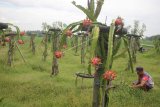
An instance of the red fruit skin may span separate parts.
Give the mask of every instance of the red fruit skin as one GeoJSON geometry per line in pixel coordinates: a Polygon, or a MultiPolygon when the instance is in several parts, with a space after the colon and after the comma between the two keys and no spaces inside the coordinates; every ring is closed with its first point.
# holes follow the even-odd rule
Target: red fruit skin
{"type": "Polygon", "coordinates": [[[116,27],[118,25],[123,25],[123,22],[121,18],[117,18],[115,22],[116,27]]]}
{"type": "Polygon", "coordinates": [[[18,40],[19,45],[20,44],[24,44],[23,40],[18,40]]]}
{"type": "Polygon", "coordinates": [[[5,40],[5,42],[10,42],[11,41],[9,37],[6,37],[5,40]]]}
{"type": "Polygon", "coordinates": [[[84,19],[83,21],[83,25],[84,27],[89,26],[93,23],[92,22],[90,19],[84,19]]]}
{"type": "Polygon", "coordinates": [[[59,59],[60,58],[62,57],[62,52],[60,51],[56,51],[55,53],[55,57],[59,59]]]}
{"type": "Polygon", "coordinates": [[[101,59],[97,57],[93,58],[91,61],[92,65],[94,65],[95,66],[100,64],[101,63],[101,59]]]}
{"type": "Polygon", "coordinates": [[[71,37],[72,35],[72,31],[71,30],[67,30],[66,33],[67,36],[71,37]]]}
{"type": "Polygon", "coordinates": [[[25,35],[25,32],[20,32],[20,35],[23,36],[25,35]]]}
{"type": "Polygon", "coordinates": [[[111,71],[107,71],[103,74],[103,78],[106,80],[114,80],[116,76],[116,73],[115,72],[110,70],[111,71]]]}

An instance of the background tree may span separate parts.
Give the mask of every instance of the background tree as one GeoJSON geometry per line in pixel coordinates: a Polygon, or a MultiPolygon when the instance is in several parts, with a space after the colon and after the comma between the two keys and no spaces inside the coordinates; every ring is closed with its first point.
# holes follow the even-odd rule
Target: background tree
{"type": "Polygon", "coordinates": [[[34,56],[36,51],[35,40],[36,34],[31,34],[30,37],[30,46],[33,54],[34,56]]]}
{"type": "Polygon", "coordinates": [[[45,22],[42,23],[43,34],[45,35],[42,41],[42,42],[44,45],[44,49],[42,57],[43,61],[46,61],[46,59],[48,55],[47,48],[48,50],[48,42],[52,41],[51,40],[51,35],[49,33],[49,29],[53,28],[45,22]]]}
{"type": "MultiPolygon", "coordinates": [[[[140,23],[137,19],[136,21],[135,19],[133,27],[129,27],[131,28],[131,32],[130,33],[134,35],[137,35],[137,37],[133,36],[131,36],[127,39],[129,39],[129,43],[130,47],[131,55],[133,63],[136,63],[137,61],[137,57],[136,59],[137,54],[136,56],[138,50],[139,50],[141,46],[140,43],[140,39],[143,38],[144,34],[144,33],[146,30],[146,25],[144,24],[143,23],[141,29],[140,27],[140,23]]],[[[132,67],[131,66],[129,61],[128,66],[126,70],[128,70],[132,67]]]]}
{"type": "Polygon", "coordinates": [[[155,49],[158,54],[160,54],[160,37],[159,37],[155,38],[155,40],[153,42],[155,49]]]}

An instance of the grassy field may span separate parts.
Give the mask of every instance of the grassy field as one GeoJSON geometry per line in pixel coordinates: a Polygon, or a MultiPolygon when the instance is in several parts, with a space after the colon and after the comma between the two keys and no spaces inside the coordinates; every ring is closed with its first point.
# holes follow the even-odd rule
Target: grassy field
{"type": "MultiPolygon", "coordinates": [[[[36,55],[33,55],[29,47],[29,43],[27,43],[23,46],[19,46],[24,56],[27,61],[27,64],[24,63],[19,54],[17,50],[15,53],[17,54],[14,57],[14,64],[12,68],[11,68],[6,65],[7,61],[7,48],[0,47],[0,107],[91,107],[92,101],[92,84],[93,80],[85,79],[82,85],[81,83],[81,79],[78,80],[78,87],[75,86],[75,72],[84,72],[86,67],[86,66],[80,64],[80,56],[74,56],[74,51],[68,51],[63,58],[59,60],[59,66],[60,72],[58,76],[54,77],[50,77],[51,70],[52,54],[50,49],[49,51],[49,55],[46,62],[42,62],[42,52],[43,48],[40,43],[40,38],[39,38],[36,45],[36,55]]],[[[116,80],[112,83],[117,86],[115,89],[111,90],[109,95],[110,99],[109,107],[159,107],[160,105],[160,56],[154,53],[153,48],[147,52],[143,53],[144,54],[138,53],[138,58],[137,66],[143,66],[146,70],[146,71],[152,75],[155,82],[155,86],[154,89],[148,92],[145,92],[141,90],[134,90],[129,88],[130,83],[137,79],[136,74],[129,71],[124,71],[127,64],[127,55],[123,58],[117,59],[114,63],[113,69],[118,73],[116,80]]]]}

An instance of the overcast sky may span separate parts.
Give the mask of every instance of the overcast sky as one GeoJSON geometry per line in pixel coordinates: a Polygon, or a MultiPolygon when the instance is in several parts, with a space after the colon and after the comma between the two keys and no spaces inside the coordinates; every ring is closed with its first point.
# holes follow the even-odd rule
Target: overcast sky
{"type": "MultiPolygon", "coordinates": [[[[21,30],[41,30],[42,28],[42,22],[46,22],[50,24],[55,21],[60,21],[64,22],[68,24],[72,22],[81,20],[85,18],[85,15],[79,10],[70,3],[74,0],[1,0],[0,1],[0,22],[8,22],[13,23],[19,26],[21,30]]],[[[148,36],[156,34],[160,34],[160,7],[159,9],[160,4],[160,0],[105,0],[105,2],[103,6],[102,11],[98,19],[100,22],[104,22],[106,15],[108,18],[107,23],[109,24],[110,23],[112,19],[116,18],[118,16],[124,17],[126,26],[128,25],[132,25],[134,20],[138,20],[142,23],[145,23],[147,27],[147,31],[145,33],[146,36],[148,36]]],[[[88,0],[75,0],[77,4],[86,5],[87,1],[88,0]]]]}

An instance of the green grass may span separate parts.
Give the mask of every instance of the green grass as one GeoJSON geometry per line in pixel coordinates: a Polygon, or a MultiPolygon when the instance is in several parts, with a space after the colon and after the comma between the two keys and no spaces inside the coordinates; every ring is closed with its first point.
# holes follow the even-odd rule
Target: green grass
{"type": "Polygon", "coordinates": [[[153,45],[153,41],[144,39],[140,41],[144,44],[150,45],[153,45]]]}
{"type": "MultiPolygon", "coordinates": [[[[55,77],[50,77],[51,72],[52,52],[48,49],[49,55],[46,62],[42,62],[42,53],[43,47],[40,43],[41,38],[38,38],[36,45],[36,55],[33,55],[29,47],[29,43],[27,43],[23,46],[19,46],[27,62],[27,64],[24,63],[19,54],[17,50],[15,53],[17,54],[14,57],[14,64],[12,68],[11,68],[6,65],[7,59],[7,49],[5,46],[4,48],[0,47],[0,103],[0,107],[91,107],[92,101],[92,80],[85,79],[82,85],[79,77],[77,88],[75,85],[75,72],[84,72],[86,66],[80,65],[80,56],[74,56],[74,52],[72,51],[67,52],[63,58],[59,60],[59,65],[60,73],[55,77]]],[[[138,60],[137,65],[143,66],[146,70],[148,72],[152,75],[155,82],[155,88],[149,92],[145,92],[141,90],[134,90],[129,88],[129,84],[137,78],[135,73],[131,73],[131,71],[124,71],[127,64],[127,57],[118,59],[114,63],[113,68],[117,73],[117,78],[113,82],[113,84],[117,85],[117,88],[111,90],[109,95],[110,99],[109,107],[158,107],[160,104],[160,76],[159,78],[160,70],[160,56],[155,54],[153,49],[149,50],[149,51],[142,54],[139,53],[137,58],[138,60]]]]}

